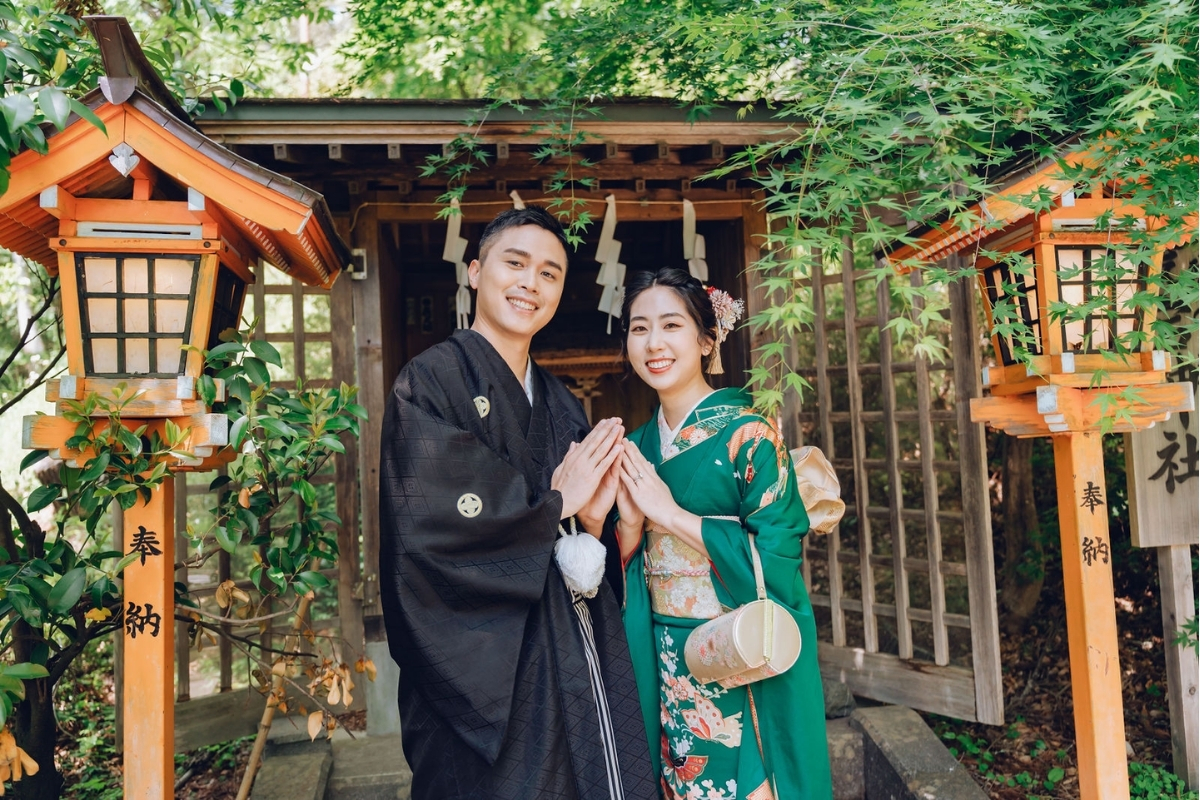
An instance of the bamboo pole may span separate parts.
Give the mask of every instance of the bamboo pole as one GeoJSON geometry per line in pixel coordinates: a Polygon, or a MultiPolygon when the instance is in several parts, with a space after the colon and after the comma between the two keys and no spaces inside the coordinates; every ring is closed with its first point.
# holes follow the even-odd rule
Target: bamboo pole
{"type": "MultiPolygon", "coordinates": [[[[273,673],[268,701],[261,718],[258,731],[236,800],[247,800],[260,764],[277,705],[270,702],[271,697],[275,696],[282,686],[284,679],[282,674],[273,673]]],[[[299,652],[301,631],[303,622],[313,598],[313,592],[309,591],[302,598],[295,614],[290,636],[293,652],[299,652]]]]}

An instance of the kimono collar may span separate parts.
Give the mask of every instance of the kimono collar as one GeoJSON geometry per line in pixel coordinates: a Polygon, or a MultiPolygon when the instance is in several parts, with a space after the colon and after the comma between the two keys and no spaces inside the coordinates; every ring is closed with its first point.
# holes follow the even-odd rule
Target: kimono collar
{"type": "Polygon", "coordinates": [[[712,390],[700,398],[695,403],[681,419],[678,425],[673,430],[668,426],[662,406],[659,406],[657,417],[661,456],[664,461],[680,452],[680,449],[676,443],[676,439],[683,428],[691,418],[698,407],[715,394],[717,390],[712,390]]]}

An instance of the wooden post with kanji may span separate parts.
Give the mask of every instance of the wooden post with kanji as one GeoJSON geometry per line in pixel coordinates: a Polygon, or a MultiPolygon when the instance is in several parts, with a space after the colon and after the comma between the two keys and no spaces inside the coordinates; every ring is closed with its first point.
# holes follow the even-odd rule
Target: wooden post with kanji
{"type": "Polygon", "coordinates": [[[78,118],[61,132],[48,134],[46,154],[28,150],[11,160],[9,189],[0,197],[0,245],[42,266],[61,281],[63,330],[68,362],[66,376],[47,384],[47,396],[59,413],[25,418],[23,447],[44,450],[73,467],[87,466],[93,454],[66,444],[76,436],[76,425],[60,415],[93,393],[122,399],[121,425],[163,435],[173,424],[184,436],[164,459],[169,474],[125,513],[123,551],[137,556],[123,571],[123,625],[124,797],[147,800],[174,796],[174,578],[177,559],[174,524],[174,471],[211,470],[230,459],[227,416],[213,413],[208,403],[225,399],[222,381],[204,379],[204,351],[219,343],[222,330],[239,325],[246,286],[256,279],[252,268],[266,262],[303,283],[328,288],[351,258],[321,195],[234,154],[200,134],[149,65],[126,21],[118,16],[86,19],[100,46],[105,72],[98,89],[82,99],[104,126],[78,118]]]}

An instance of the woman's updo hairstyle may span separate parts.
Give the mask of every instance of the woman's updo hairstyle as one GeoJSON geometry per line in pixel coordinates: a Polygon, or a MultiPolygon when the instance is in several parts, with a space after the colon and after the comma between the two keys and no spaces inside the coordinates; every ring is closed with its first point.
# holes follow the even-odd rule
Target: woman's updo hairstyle
{"type": "Polygon", "coordinates": [[[677,268],[663,267],[655,271],[649,270],[633,272],[627,281],[621,316],[622,344],[622,356],[628,360],[627,345],[632,305],[640,294],[653,287],[659,286],[671,288],[683,302],[688,314],[701,333],[701,341],[713,344],[713,350],[702,358],[702,369],[707,372],[716,351],[717,321],[711,300],[703,284],[688,272],[677,268]]]}

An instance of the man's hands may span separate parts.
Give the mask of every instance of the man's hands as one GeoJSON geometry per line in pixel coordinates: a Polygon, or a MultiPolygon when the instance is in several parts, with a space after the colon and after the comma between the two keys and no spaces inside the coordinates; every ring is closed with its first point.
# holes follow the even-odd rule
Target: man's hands
{"type": "Polygon", "coordinates": [[[562,494],[563,502],[561,515],[562,519],[578,514],[589,532],[598,535],[592,528],[598,520],[600,525],[615,501],[617,481],[609,474],[611,467],[624,450],[622,445],[624,429],[619,418],[601,420],[582,442],[572,444],[562,462],[552,475],[551,488],[562,494]]]}

